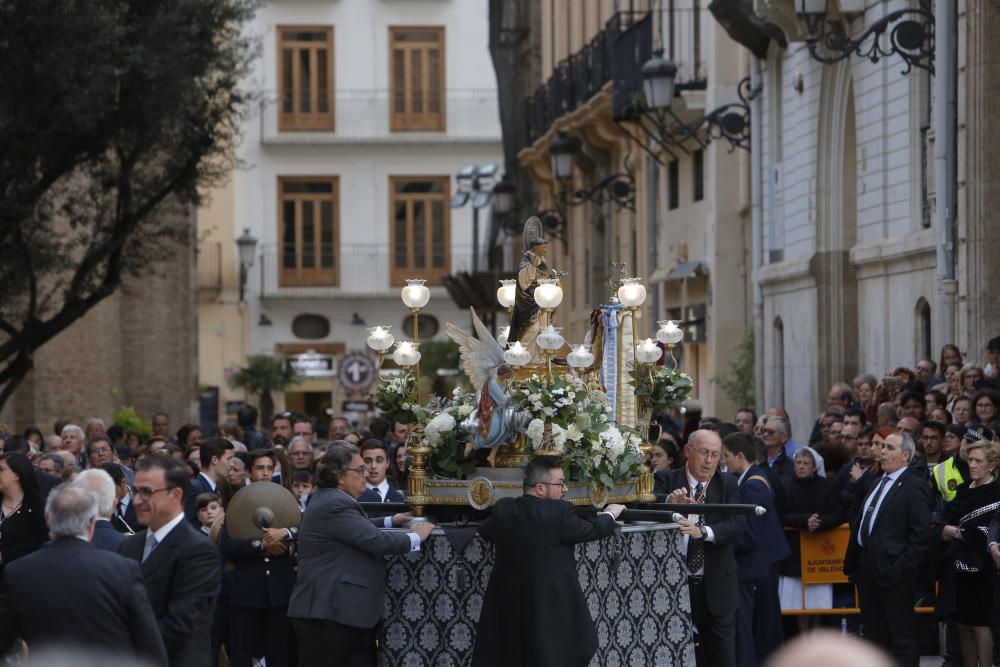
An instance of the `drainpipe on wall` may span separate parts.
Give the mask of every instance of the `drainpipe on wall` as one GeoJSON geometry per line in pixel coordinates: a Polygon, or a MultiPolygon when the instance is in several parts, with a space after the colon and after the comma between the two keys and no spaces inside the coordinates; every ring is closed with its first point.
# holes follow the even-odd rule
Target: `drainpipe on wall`
{"type": "MultiPolygon", "coordinates": [[[[755,394],[758,414],[765,410],[763,301],[758,276],[763,260],[762,180],[763,176],[761,138],[762,117],[761,103],[762,95],[758,93],[751,101],[751,198],[752,202],[751,215],[751,241],[753,305],[752,319],[754,330],[754,358],[755,394]]],[[[761,83],[761,59],[752,55],[751,66],[751,90],[757,90],[761,83]]]]}
{"type": "MultiPolygon", "coordinates": [[[[658,184],[659,180],[658,163],[652,158],[646,155],[647,191],[647,207],[648,229],[647,241],[648,245],[648,269],[650,277],[659,267],[658,256],[658,234],[657,223],[658,201],[658,184]]],[[[660,298],[661,284],[649,285],[652,293],[651,305],[652,313],[651,321],[655,323],[661,316],[660,305],[660,298]]]]}
{"type": "Polygon", "coordinates": [[[934,176],[936,187],[936,205],[934,219],[937,238],[936,266],[937,286],[934,322],[937,341],[933,349],[939,349],[944,343],[956,343],[955,313],[957,289],[954,266],[955,259],[956,159],[956,125],[957,121],[956,94],[956,2],[944,1],[935,3],[935,37],[934,116],[935,143],[934,150],[934,176]]]}

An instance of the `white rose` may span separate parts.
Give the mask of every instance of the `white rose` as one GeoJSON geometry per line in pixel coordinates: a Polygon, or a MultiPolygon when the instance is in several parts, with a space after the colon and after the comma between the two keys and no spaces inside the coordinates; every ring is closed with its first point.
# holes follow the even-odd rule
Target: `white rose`
{"type": "Polygon", "coordinates": [[[583,433],[577,425],[573,422],[565,431],[565,436],[567,440],[578,442],[583,437],[583,433]]]}
{"type": "Polygon", "coordinates": [[[474,411],[474,407],[471,405],[461,405],[458,409],[459,415],[463,418],[468,416],[474,411]]]}
{"type": "Polygon", "coordinates": [[[536,418],[529,423],[525,433],[528,438],[534,447],[540,444],[544,436],[544,422],[536,418]]]}

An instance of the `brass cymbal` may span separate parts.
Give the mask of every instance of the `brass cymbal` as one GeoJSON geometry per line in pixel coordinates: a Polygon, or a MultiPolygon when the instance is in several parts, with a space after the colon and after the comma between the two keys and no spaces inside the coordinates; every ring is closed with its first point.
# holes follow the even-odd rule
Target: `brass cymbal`
{"type": "Polygon", "coordinates": [[[285,528],[298,526],[301,518],[299,505],[292,493],[279,484],[272,482],[256,482],[244,487],[235,493],[226,509],[225,524],[230,536],[236,539],[257,539],[263,536],[263,528],[285,528]]]}

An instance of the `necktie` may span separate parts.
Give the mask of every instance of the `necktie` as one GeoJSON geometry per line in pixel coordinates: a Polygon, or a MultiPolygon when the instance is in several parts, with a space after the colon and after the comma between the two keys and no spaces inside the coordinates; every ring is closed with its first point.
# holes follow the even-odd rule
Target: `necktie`
{"type": "Polygon", "coordinates": [[[875,509],[886,485],[889,480],[888,476],[884,474],[869,505],[866,509],[862,522],[859,538],[862,546],[864,547],[870,534],[875,509]]]}
{"type": "Polygon", "coordinates": [[[155,549],[158,544],[158,541],[153,532],[148,532],[146,540],[143,555],[142,562],[145,562],[149,556],[155,549]]]}
{"type": "MultiPolygon", "coordinates": [[[[689,538],[686,560],[690,575],[702,570],[704,566],[704,541],[700,539],[689,538]]],[[[703,495],[704,485],[699,482],[694,489],[694,497],[698,503],[704,503],[704,497],[703,495]]],[[[705,525],[704,513],[698,515],[697,525],[701,526],[705,525]]]]}
{"type": "Polygon", "coordinates": [[[381,503],[383,500],[382,496],[378,487],[373,487],[372,491],[373,490],[378,499],[377,502],[381,503]]]}

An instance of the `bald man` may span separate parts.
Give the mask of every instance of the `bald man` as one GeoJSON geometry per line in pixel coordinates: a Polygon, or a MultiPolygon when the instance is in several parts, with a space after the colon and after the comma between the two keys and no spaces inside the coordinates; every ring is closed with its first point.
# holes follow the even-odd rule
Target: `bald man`
{"type": "MultiPolygon", "coordinates": [[[[692,615],[698,634],[698,665],[710,667],[735,667],[735,613],[738,606],[739,592],[733,546],[742,537],[747,522],[743,516],[692,513],[689,518],[680,520],[680,530],[684,541],[692,615]]],[[[723,449],[721,440],[715,431],[699,430],[692,433],[685,448],[686,463],[683,469],[656,471],[654,492],[658,500],[673,503],[740,503],[738,485],[736,477],[719,470],[723,449]]]]}

